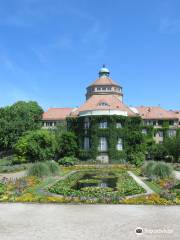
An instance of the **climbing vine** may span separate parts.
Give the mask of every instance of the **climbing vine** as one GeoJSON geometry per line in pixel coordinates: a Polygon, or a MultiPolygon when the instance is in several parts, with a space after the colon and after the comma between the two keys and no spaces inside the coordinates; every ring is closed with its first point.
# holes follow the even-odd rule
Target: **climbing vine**
{"type": "Polygon", "coordinates": [[[90,116],[88,117],[90,124],[89,128],[87,129],[84,128],[85,117],[69,118],[67,120],[68,129],[75,132],[78,137],[79,151],[79,157],[82,159],[94,159],[98,156],[98,152],[99,138],[102,137],[106,137],[108,144],[108,154],[111,161],[122,159],[127,159],[129,154],[132,153],[144,150],[144,138],[142,133],[141,122],[141,117],[133,117],[117,116],[113,116],[90,116]],[[90,141],[90,149],[87,151],[84,150],[84,137],[89,137],[90,141]],[[121,138],[123,141],[123,151],[118,151],[117,146],[118,138],[121,138]],[[106,120],[107,124],[107,128],[103,129],[99,128],[99,123],[106,120]],[[116,125],[118,123],[120,123],[122,127],[117,129],[116,125]]]}

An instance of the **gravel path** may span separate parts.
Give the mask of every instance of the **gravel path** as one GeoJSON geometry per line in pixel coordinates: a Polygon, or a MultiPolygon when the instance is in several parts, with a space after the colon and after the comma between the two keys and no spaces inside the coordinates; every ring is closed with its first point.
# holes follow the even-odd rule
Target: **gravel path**
{"type": "Polygon", "coordinates": [[[134,240],[138,239],[147,240],[179,240],[180,232],[179,224],[180,220],[180,207],[176,206],[153,206],[121,205],[68,205],[46,204],[0,204],[0,239],[3,240],[65,240],[134,240]],[[138,235],[134,232],[137,227],[141,227],[143,231],[142,235],[138,235]]]}
{"type": "Polygon", "coordinates": [[[18,171],[20,172],[8,173],[1,173],[0,176],[0,180],[5,177],[6,178],[10,179],[8,180],[12,179],[12,180],[23,177],[26,175],[26,171],[18,171]]]}

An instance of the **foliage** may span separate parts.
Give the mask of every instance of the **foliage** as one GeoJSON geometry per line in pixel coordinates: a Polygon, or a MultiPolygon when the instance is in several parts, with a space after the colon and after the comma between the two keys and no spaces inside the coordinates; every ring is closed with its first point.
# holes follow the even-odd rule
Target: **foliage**
{"type": "Polygon", "coordinates": [[[163,162],[157,162],[151,161],[147,163],[146,163],[144,167],[143,166],[143,171],[144,175],[150,178],[151,179],[163,179],[172,177],[173,173],[173,169],[170,164],[163,162]]]}
{"type": "Polygon", "coordinates": [[[145,160],[145,156],[144,153],[140,152],[135,152],[128,155],[128,160],[130,163],[135,165],[139,167],[140,166],[142,166],[145,160]]]}
{"type": "Polygon", "coordinates": [[[180,153],[180,135],[179,133],[176,137],[172,138],[167,138],[164,143],[164,147],[166,148],[169,155],[173,157],[174,162],[178,162],[179,161],[180,153]]]}
{"type": "Polygon", "coordinates": [[[12,172],[10,173],[15,172],[22,171],[27,169],[28,165],[29,164],[17,164],[19,165],[14,165],[10,166],[12,165],[8,166],[0,166],[0,173],[9,173],[12,172]]]}
{"type": "Polygon", "coordinates": [[[78,159],[74,157],[70,156],[71,157],[64,157],[60,159],[59,159],[58,163],[61,165],[68,166],[72,166],[78,162],[78,159]]]}
{"type": "Polygon", "coordinates": [[[12,105],[4,108],[0,108],[0,148],[5,150],[12,149],[14,144],[18,141],[19,137],[21,137],[25,132],[38,129],[41,127],[41,118],[43,111],[41,107],[35,102],[31,101],[29,102],[19,101],[12,105]]]}
{"type": "Polygon", "coordinates": [[[89,194],[92,193],[92,194],[96,193],[100,194],[104,194],[108,192],[112,192],[114,190],[110,187],[94,187],[90,186],[92,187],[85,187],[81,188],[81,191],[89,193],[89,194]]]}
{"type": "Polygon", "coordinates": [[[19,139],[19,140],[15,146],[15,152],[17,155],[20,162],[25,160],[31,162],[41,161],[48,160],[54,157],[55,151],[55,137],[53,133],[49,131],[45,130],[37,130],[28,133],[19,139]]]}
{"type": "Polygon", "coordinates": [[[60,171],[58,163],[56,163],[56,162],[52,160],[53,161],[47,161],[46,163],[49,169],[51,174],[54,175],[58,175],[59,173],[59,169],[60,171]]]}
{"type": "Polygon", "coordinates": [[[50,170],[47,164],[42,162],[37,162],[33,164],[29,167],[29,168],[27,172],[27,175],[30,176],[42,177],[49,176],[50,174],[50,170]]]}
{"type": "Polygon", "coordinates": [[[60,138],[58,142],[58,153],[60,157],[65,157],[76,156],[77,154],[78,149],[77,140],[75,134],[72,132],[64,132],[66,133],[62,133],[60,138]]]}
{"type": "Polygon", "coordinates": [[[160,197],[159,195],[155,194],[150,194],[152,195],[143,196],[132,198],[125,199],[121,202],[124,204],[145,204],[156,205],[154,204],[161,205],[166,205],[171,204],[171,202],[165,199],[160,197]]]}
{"type": "Polygon", "coordinates": [[[90,125],[90,129],[84,129],[84,117],[74,118],[67,118],[68,124],[68,129],[76,134],[79,148],[79,155],[80,159],[94,159],[98,156],[98,152],[99,138],[102,137],[107,137],[108,143],[108,154],[110,158],[110,161],[114,161],[119,162],[125,161],[129,153],[139,152],[140,151],[144,151],[144,140],[143,136],[141,132],[141,121],[140,117],[111,116],[89,116],[90,125]],[[84,136],[89,137],[90,141],[90,148],[88,152],[84,150],[84,136]],[[116,147],[118,138],[123,138],[123,151],[118,151],[116,147]],[[108,125],[107,129],[100,129],[98,123],[102,121],[107,121],[108,125]],[[117,121],[122,124],[122,128],[117,129],[116,126],[117,121]]]}
{"type": "Polygon", "coordinates": [[[151,159],[159,161],[164,160],[165,160],[168,154],[167,148],[163,145],[165,144],[153,144],[149,149],[149,153],[151,157],[151,159]]]}
{"type": "MultiPolygon", "coordinates": [[[[79,190],[74,189],[74,185],[80,181],[89,172],[83,171],[79,171],[75,173],[72,174],[66,178],[62,180],[61,180],[49,188],[49,191],[53,193],[59,194],[64,196],[75,197],[79,197],[85,199],[96,198],[100,199],[97,201],[101,201],[104,199],[108,200],[108,198],[110,202],[115,201],[113,200],[119,201],[120,198],[124,196],[136,194],[144,192],[144,188],[143,190],[124,170],[114,171],[114,177],[118,178],[117,179],[117,190],[112,190],[112,188],[107,187],[101,189],[100,187],[89,187],[83,188],[79,190]]],[[[93,173],[94,178],[97,179],[94,175],[106,176],[110,172],[106,170],[105,172],[100,171],[93,169],[92,169],[91,173],[93,173]]]]}
{"type": "Polygon", "coordinates": [[[103,182],[99,179],[94,179],[90,178],[92,179],[83,179],[78,181],[78,183],[85,184],[97,184],[103,182]]]}
{"type": "Polygon", "coordinates": [[[4,184],[0,182],[0,195],[2,195],[5,191],[6,188],[4,184]]]}

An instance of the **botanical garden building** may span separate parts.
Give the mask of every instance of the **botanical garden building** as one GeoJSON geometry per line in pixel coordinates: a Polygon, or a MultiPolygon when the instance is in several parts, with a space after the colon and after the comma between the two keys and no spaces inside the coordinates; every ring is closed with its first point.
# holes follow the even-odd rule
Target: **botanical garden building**
{"type": "Polygon", "coordinates": [[[133,151],[140,148],[143,138],[153,140],[157,143],[161,143],[166,137],[174,137],[180,129],[180,110],[178,111],[166,110],[158,106],[155,107],[151,106],[130,107],[125,104],[123,100],[123,89],[119,84],[111,79],[109,70],[104,65],[99,72],[99,77],[91,84],[86,88],[86,101],[78,108],[51,108],[43,114],[43,128],[55,128],[59,122],[67,122],[67,126],[69,130],[74,131],[77,136],[80,150],[82,158],[91,158],[106,162],[112,159],[122,158],[123,160],[125,154],[129,154],[133,151]]]}

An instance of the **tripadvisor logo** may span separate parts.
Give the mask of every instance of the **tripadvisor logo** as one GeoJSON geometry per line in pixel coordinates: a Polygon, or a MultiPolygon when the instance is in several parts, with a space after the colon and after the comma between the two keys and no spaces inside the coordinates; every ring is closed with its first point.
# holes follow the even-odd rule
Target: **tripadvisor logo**
{"type": "Polygon", "coordinates": [[[137,235],[141,235],[143,233],[143,229],[141,227],[137,227],[135,230],[135,232],[137,235]]]}

